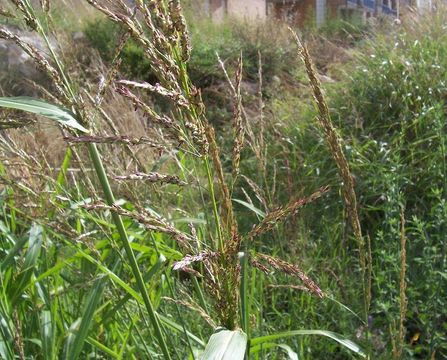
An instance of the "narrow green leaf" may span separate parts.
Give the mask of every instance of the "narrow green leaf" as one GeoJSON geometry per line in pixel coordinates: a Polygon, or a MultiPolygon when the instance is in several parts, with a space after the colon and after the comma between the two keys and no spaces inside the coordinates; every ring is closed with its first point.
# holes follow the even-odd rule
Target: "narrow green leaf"
{"type": "Polygon", "coordinates": [[[261,218],[265,218],[266,214],[261,210],[249,203],[245,201],[238,199],[233,199],[233,201],[238,203],[242,205],[252,211],[257,215],[261,217],[261,218]]]}
{"type": "Polygon", "coordinates": [[[31,283],[31,278],[35,268],[40,252],[42,244],[42,227],[34,223],[29,234],[29,247],[26,254],[23,266],[21,272],[17,276],[14,282],[14,287],[11,291],[11,302],[14,304],[23,292],[31,283]]]}
{"type": "Polygon", "coordinates": [[[244,330],[249,337],[251,332],[249,332],[250,328],[249,324],[250,310],[250,303],[248,293],[248,279],[249,275],[248,270],[248,259],[247,252],[240,252],[239,257],[241,268],[240,296],[241,306],[241,319],[243,332],[244,330]]]}
{"type": "Polygon", "coordinates": [[[263,343],[250,348],[250,354],[255,354],[259,352],[259,351],[266,350],[273,348],[280,348],[286,352],[289,359],[292,360],[299,360],[298,355],[295,351],[294,352],[290,346],[284,344],[270,343],[263,343]]]}
{"type": "Polygon", "coordinates": [[[47,310],[43,310],[40,317],[41,325],[41,337],[42,349],[43,355],[45,360],[54,360],[56,357],[57,345],[56,347],[55,340],[54,321],[53,321],[51,312],[47,310]]]}
{"type": "Polygon", "coordinates": [[[98,341],[91,337],[88,337],[85,341],[94,346],[101,351],[108,355],[112,358],[115,359],[119,359],[119,354],[118,354],[111,349],[106,346],[102,344],[98,341]]]}
{"type": "Polygon", "coordinates": [[[0,263],[0,270],[4,270],[8,268],[14,261],[14,259],[19,253],[23,248],[28,241],[28,238],[24,237],[18,239],[11,233],[9,231],[6,227],[3,222],[0,222],[0,231],[2,235],[7,237],[11,242],[15,243],[12,249],[9,250],[6,257],[0,263]]]}
{"type": "MultiPolygon", "coordinates": [[[[105,319],[113,319],[113,314],[119,311],[121,307],[125,305],[132,297],[138,296],[138,300],[141,302],[143,301],[137,292],[133,293],[128,293],[121,298],[111,310],[106,313],[103,317],[105,319]]],[[[156,264],[143,276],[145,282],[149,282],[152,278],[162,267],[166,261],[166,258],[161,254],[158,259],[156,264]]]]}
{"type": "MultiPolygon", "coordinates": [[[[165,325],[170,328],[179,332],[184,332],[182,326],[178,324],[172,320],[160,314],[157,314],[160,321],[165,325]]],[[[205,343],[199,338],[190,332],[188,330],[186,333],[188,337],[201,347],[205,347],[205,343]]]]}
{"type": "Polygon", "coordinates": [[[0,359],[14,359],[14,335],[13,325],[11,322],[11,318],[5,308],[5,304],[0,300],[0,359]]]}
{"type": "Polygon", "coordinates": [[[251,347],[250,353],[257,347],[255,346],[267,342],[271,342],[276,340],[299,335],[318,335],[327,337],[333,339],[346,348],[361,356],[366,358],[366,354],[361,350],[359,346],[350,340],[345,338],[342,336],[333,332],[322,330],[293,330],[295,331],[290,331],[279,333],[269,335],[255,338],[252,338],[250,343],[251,347]]]}
{"type": "Polygon", "coordinates": [[[59,106],[47,103],[47,102],[29,97],[0,97],[0,107],[16,109],[32,113],[49,118],[50,119],[55,120],[61,124],[80,131],[86,133],[89,131],[77,122],[73,113],[67,109],[59,106]]]}
{"type": "Polygon", "coordinates": [[[74,360],[78,359],[82,351],[85,342],[98,304],[101,299],[107,280],[106,276],[95,281],[95,283],[90,293],[82,314],[82,318],[77,320],[71,327],[74,336],[70,336],[67,340],[65,358],[67,360],[74,360]]]}
{"type": "Polygon", "coordinates": [[[204,352],[200,358],[200,360],[243,360],[244,358],[247,345],[247,335],[243,331],[239,330],[233,331],[222,329],[214,333],[210,338],[204,352]]]}

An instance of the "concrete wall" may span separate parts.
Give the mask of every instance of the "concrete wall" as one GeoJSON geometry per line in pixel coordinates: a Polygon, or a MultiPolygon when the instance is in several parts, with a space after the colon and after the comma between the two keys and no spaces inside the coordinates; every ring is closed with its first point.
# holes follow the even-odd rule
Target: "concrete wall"
{"type": "Polygon", "coordinates": [[[266,18],[267,14],[266,13],[266,0],[227,0],[227,4],[228,14],[231,16],[235,16],[240,18],[244,18],[250,20],[254,20],[258,19],[262,20],[266,18]]]}
{"type": "Polygon", "coordinates": [[[205,6],[209,9],[209,13],[213,21],[219,22],[223,20],[224,17],[226,12],[225,5],[225,1],[223,0],[207,0],[207,5],[205,6]]]}
{"type": "Polygon", "coordinates": [[[262,20],[267,17],[266,6],[266,0],[205,0],[204,8],[208,9],[208,12],[213,20],[218,22],[222,21],[225,15],[251,20],[262,20]]]}

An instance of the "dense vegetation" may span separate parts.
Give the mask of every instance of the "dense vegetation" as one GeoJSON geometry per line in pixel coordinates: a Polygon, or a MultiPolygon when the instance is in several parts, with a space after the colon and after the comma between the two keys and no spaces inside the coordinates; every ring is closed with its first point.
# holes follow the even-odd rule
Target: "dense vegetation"
{"type": "Polygon", "coordinates": [[[184,10],[189,23],[188,33],[178,1],[136,1],[136,14],[122,3],[56,2],[17,0],[0,7],[0,39],[24,50],[44,75],[19,81],[20,72],[0,72],[2,95],[0,99],[0,193],[0,358],[11,359],[144,359],[149,358],[214,359],[206,342],[230,342],[232,352],[227,358],[278,359],[346,359],[368,357],[372,359],[447,359],[447,301],[446,220],[447,14],[443,6],[426,15],[404,14],[401,24],[385,18],[364,25],[332,21],[321,29],[300,29],[299,39],[281,23],[253,24],[230,19],[216,25],[203,18],[192,4],[184,10]],[[29,47],[29,33],[41,41],[29,47]],[[34,99],[16,96],[31,93],[34,99]]]}

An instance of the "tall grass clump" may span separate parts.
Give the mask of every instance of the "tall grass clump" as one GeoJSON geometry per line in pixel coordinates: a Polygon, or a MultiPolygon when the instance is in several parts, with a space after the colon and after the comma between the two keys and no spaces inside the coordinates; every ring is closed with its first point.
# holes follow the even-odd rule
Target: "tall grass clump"
{"type": "MultiPolygon", "coordinates": [[[[42,39],[47,47],[45,53],[5,27],[0,27],[0,37],[19,46],[47,76],[51,83],[46,89],[39,88],[44,99],[17,97],[0,97],[0,107],[7,109],[6,124],[24,127],[27,122],[8,121],[14,110],[21,110],[56,124],[65,143],[62,163],[55,167],[41,154],[29,154],[17,146],[20,132],[6,133],[1,142],[3,157],[0,172],[2,183],[2,259],[0,265],[2,288],[0,301],[1,329],[0,355],[7,359],[28,357],[74,359],[87,357],[140,358],[244,359],[264,357],[276,348],[294,358],[298,356],[283,340],[304,335],[319,335],[329,338],[361,357],[367,356],[355,343],[329,330],[290,328],[284,331],[265,330],[262,308],[254,297],[258,279],[264,279],[274,273],[297,280],[297,288],[321,302],[328,296],[294,258],[293,264],[280,258],[260,244],[260,238],[270,234],[307,205],[321,198],[330,190],[325,186],[295,190],[285,204],[268,204],[263,212],[248,202],[239,202],[256,214],[259,220],[246,231],[241,231],[233,197],[242,178],[241,165],[243,151],[257,151],[260,158],[263,143],[247,121],[241,97],[244,56],[238,58],[234,79],[227,75],[232,94],[231,142],[232,161],[227,167],[215,130],[207,118],[200,91],[190,79],[188,67],[192,55],[190,37],[179,0],[137,1],[132,7],[125,2],[85,1],[119,29],[111,40],[115,42],[109,64],[100,75],[98,83],[86,84],[72,74],[54,36],[58,29],[52,28],[50,1],[34,5],[28,0],[10,0],[19,22],[42,39]],[[129,43],[149,65],[151,77],[144,80],[123,78],[120,71],[129,43]],[[133,137],[119,131],[123,117],[122,110],[111,117],[106,105],[116,101],[123,111],[128,107],[135,109],[134,121],[138,121],[145,132],[133,137]],[[144,156],[138,156],[137,146],[145,146],[144,156]],[[156,106],[155,99],[162,99],[168,106],[156,106]]],[[[345,192],[350,211],[355,208],[351,192],[345,192]]],[[[254,191],[260,188],[248,180],[254,191]]]]}

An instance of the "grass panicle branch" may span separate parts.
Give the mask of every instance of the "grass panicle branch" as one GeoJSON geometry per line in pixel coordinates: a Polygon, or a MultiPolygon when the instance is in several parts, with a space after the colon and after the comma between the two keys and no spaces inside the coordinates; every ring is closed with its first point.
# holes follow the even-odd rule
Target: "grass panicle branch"
{"type": "Polygon", "coordinates": [[[135,146],[138,145],[146,145],[156,149],[161,150],[165,149],[167,147],[165,145],[154,142],[153,140],[146,137],[138,137],[140,138],[125,136],[127,135],[120,135],[118,136],[65,136],[64,140],[70,143],[75,144],[93,143],[100,144],[122,144],[135,146]]]}
{"type": "Polygon", "coordinates": [[[290,216],[295,215],[300,208],[316,200],[329,191],[329,187],[323,187],[308,197],[296,199],[291,200],[287,205],[278,208],[268,213],[263,220],[252,229],[248,235],[249,238],[253,238],[261,235],[272,230],[275,226],[283,222],[290,216]]]}
{"type": "Polygon", "coordinates": [[[235,183],[240,171],[241,152],[244,146],[244,135],[245,131],[242,120],[242,107],[241,86],[243,66],[242,53],[239,58],[235,77],[233,105],[233,117],[232,122],[234,143],[233,146],[232,167],[233,187],[235,183]]]}
{"type": "Polygon", "coordinates": [[[186,185],[185,181],[180,180],[179,176],[162,174],[154,172],[146,173],[137,172],[137,173],[126,175],[114,176],[114,179],[118,181],[133,181],[137,180],[144,181],[151,183],[161,183],[161,184],[165,183],[174,184],[180,186],[184,186],[186,185]]]}
{"type": "Polygon", "coordinates": [[[325,295],[318,285],[305,274],[297,265],[291,264],[280,259],[271,256],[266,254],[256,253],[252,261],[251,264],[267,274],[269,273],[268,269],[262,262],[266,263],[267,265],[276,270],[284,273],[288,275],[297,277],[303,282],[304,286],[308,289],[310,293],[322,299],[325,295]]]}
{"type": "Polygon", "coordinates": [[[139,211],[129,211],[115,204],[109,205],[99,202],[81,206],[87,210],[96,210],[102,211],[106,210],[111,211],[112,214],[116,214],[135,220],[149,230],[157,232],[165,233],[171,236],[183,249],[187,250],[191,249],[191,243],[193,243],[193,239],[188,235],[178,230],[161,217],[150,213],[140,208],[139,211]]]}

